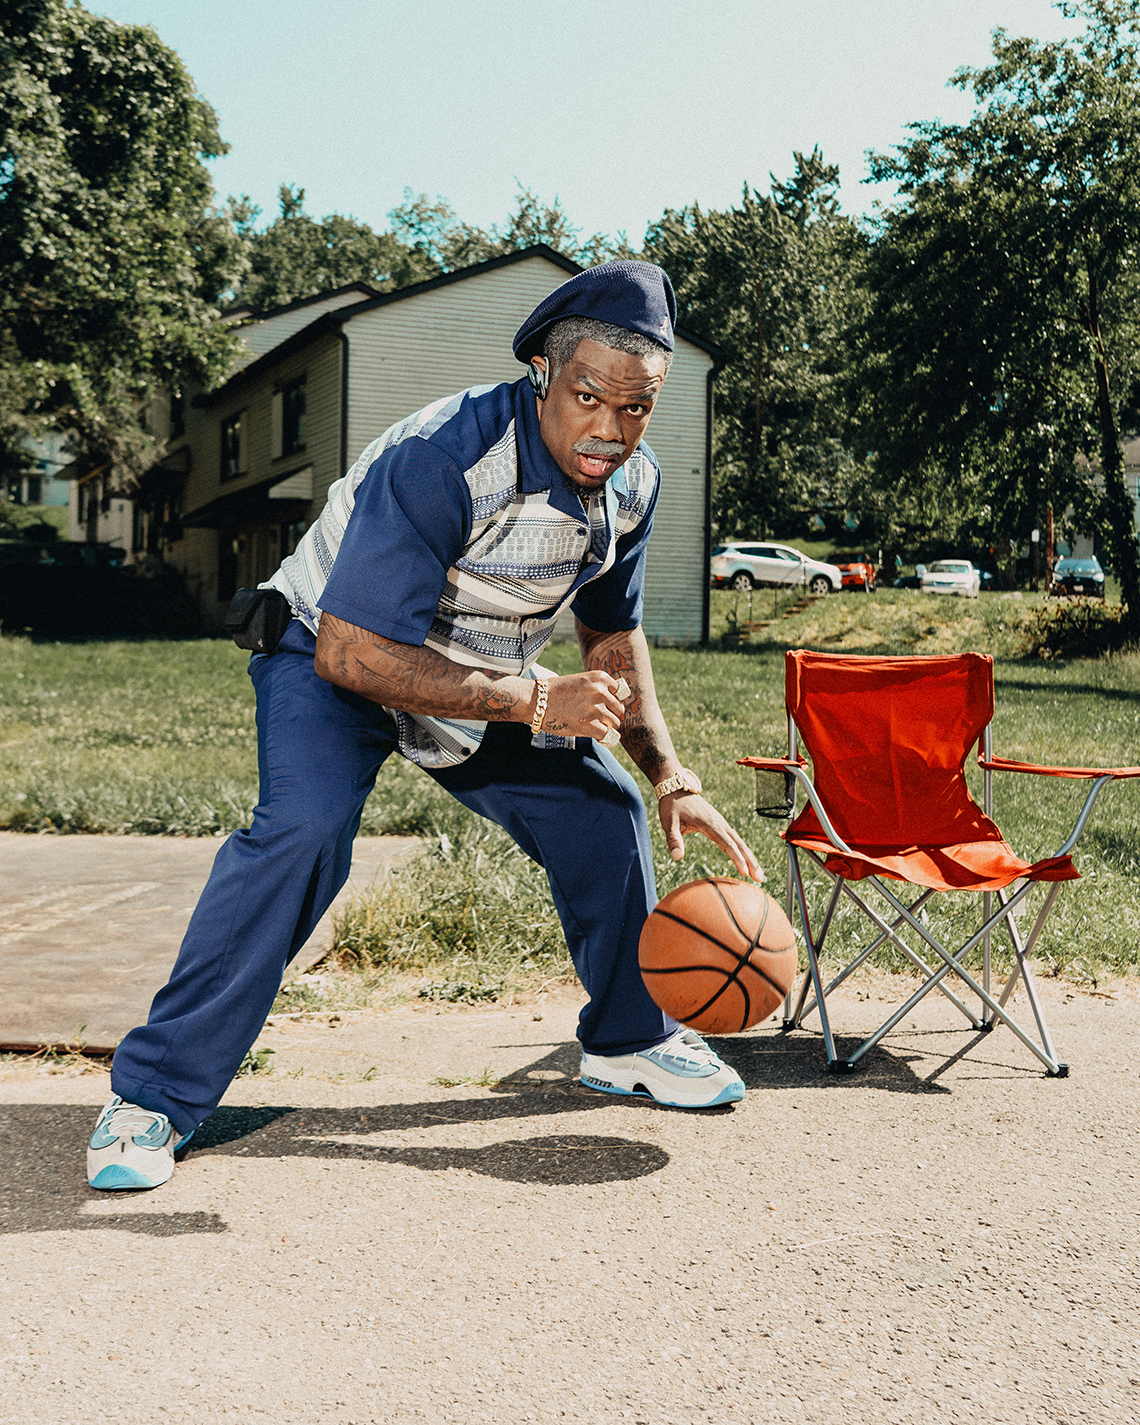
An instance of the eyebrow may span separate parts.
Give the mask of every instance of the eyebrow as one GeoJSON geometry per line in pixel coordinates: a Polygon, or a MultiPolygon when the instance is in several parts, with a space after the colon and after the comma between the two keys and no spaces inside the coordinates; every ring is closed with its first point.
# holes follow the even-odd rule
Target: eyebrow
{"type": "MultiPolygon", "coordinates": [[[[606,395],[605,388],[595,383],[586,373],[574,378],[575,383],[585,387],[593,393],[600,395],[606,395]]],[[[632,397],[624,404],[651,404],[656,399],[657,389],[650,389],[632,397]]]]}

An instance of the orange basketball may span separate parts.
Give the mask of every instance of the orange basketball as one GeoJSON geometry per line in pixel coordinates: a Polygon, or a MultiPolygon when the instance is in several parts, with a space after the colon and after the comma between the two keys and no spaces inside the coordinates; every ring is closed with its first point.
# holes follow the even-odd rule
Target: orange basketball
{"type": "Polygon", "coordinates": [[[684,884],[663,897],[646,921],[639,942],[639,963],[647,989],[656,1004],[675,1019],[699,1031],[720,1034],[738,1033],[768,1017],[788,993],[797,972],[797,957],[792,926],[779,906],[756,884],[725,877],[712,877],[684,884]]]}

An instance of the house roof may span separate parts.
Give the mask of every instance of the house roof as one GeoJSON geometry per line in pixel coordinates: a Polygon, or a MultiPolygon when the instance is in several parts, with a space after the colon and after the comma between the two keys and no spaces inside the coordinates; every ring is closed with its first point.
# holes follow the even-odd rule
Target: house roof
{"type": "MultiPolygon", "coordinates": [[[[366,312],[389,305],[536,257],[542,257],[573,276],[584,269],[579,264],[545,244],[539,243],[387,293],[373,295],[359,302],[325,313],[244,367],[221,386],[194,398],[195,406],[206,408],[222,403],[236,395],[250,382],[257,379],[279,361],[287,358],[322,336],[339,334],[345,323],[366,312]]],[[[729,361],[728,353],[681,323],[675,327],[676,335],[709,355],[718,367],[729,361]]],[[[329,293],[295,303],[292,307],[328,298],[329,293]]],[[[265,316],[276,315],[293,308],[281,308],[265,316]]]]}

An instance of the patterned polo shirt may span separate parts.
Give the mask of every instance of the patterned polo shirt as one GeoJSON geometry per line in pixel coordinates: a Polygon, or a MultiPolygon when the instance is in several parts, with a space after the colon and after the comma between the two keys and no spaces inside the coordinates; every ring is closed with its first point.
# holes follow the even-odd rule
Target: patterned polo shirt
{"type": "MultiPolygon", "coordinates": [[[[644,442],[585,507],[541,441],[535,396],[525,380],[469,390],[435,403],[394,425],[368,446],[349,473],[331,487],[323,513],[269,582],[288,597],[297,617],[315,634],[323,611],[397,642],[432,648],[454,662],[531,677],[559,614],[569,605],[584,624],[603,633],[631,629],[641,621],[645,557],[661,477],[656,458],[644,442]]],[[[396,721],[402,754],[425,767],[455,766],[479,747],[486,723],[387,710],[396,721]]],[[[546,748],[571,745],[573,741],[540,734],[535,743],[546,748]]]]}

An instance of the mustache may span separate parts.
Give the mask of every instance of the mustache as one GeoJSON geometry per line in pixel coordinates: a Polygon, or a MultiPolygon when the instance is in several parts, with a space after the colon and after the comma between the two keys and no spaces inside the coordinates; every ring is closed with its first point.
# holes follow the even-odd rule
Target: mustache
{"type": "Polygon", "coordinates": [[[586,438],[575,443],[572,447],[574,451],[588,456],[607,457],[617,457],[624,454],[625,448],[621,441],[607,442],[597,438],[586,438]]]}

